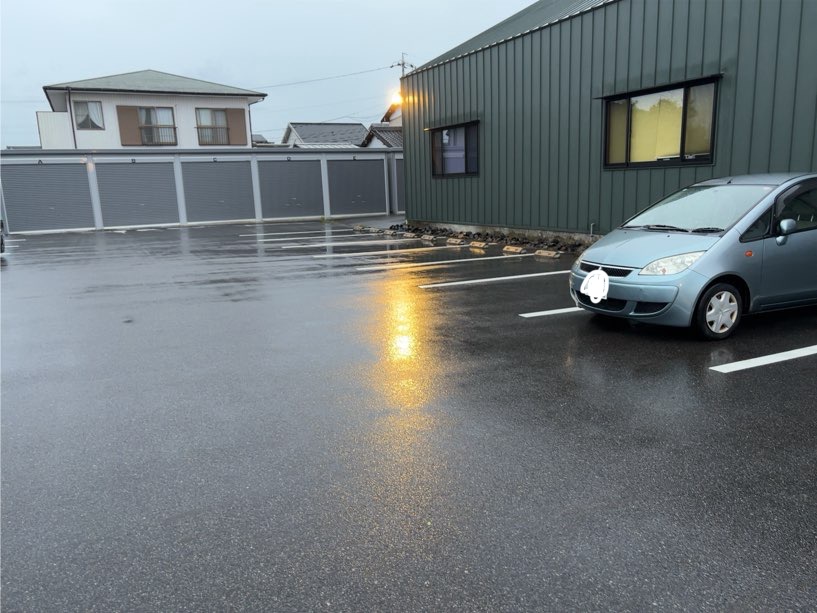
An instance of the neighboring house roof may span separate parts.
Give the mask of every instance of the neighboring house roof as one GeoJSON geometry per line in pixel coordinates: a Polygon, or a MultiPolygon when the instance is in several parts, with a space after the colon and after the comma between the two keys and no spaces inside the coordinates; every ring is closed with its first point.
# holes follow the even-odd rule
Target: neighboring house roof
{"type": "Polygon", "coordinates": [[[506,39],[552,23],[591,9],[618,0],[539,0],[528,7],[441,55],[422,65],[416,70],[421,70],[429,67],[475,51],[506,39]]]}
{"type": "Polygon", "coordinates": [[[392,103],[389,107],[384,115],[381,119],[381,123],[387,123],[391,121],[392,117],[397,111],[401,110],[401,103],[392,103]]]}
{"type": "Polygon", "coordinates": [[[322,123],[292,122],[287,125],[282,141],[286,143],[293,132],[302,143],[313,144],[343,144],[357,146],[367,134],[367,129],[362,123],[322,123]]]}
{"type": "Polygon", "coordinates": [[[403,148],[403,138],[402,127],[392,126],[384,126],[372,125],[360,146],[365,147],[369,145],[375,137],[387,147],[392,148],[403,148]]]}
{"type": "Polygon", "coordinates": [[[134,72],[89,79],[67,82],[44,86],[43,88],[50,101],[49,91],[64,91],[69,89],[73,91],[152,93],[187,95],[232,96],[265,98],[267,94],[259,92],[166,73],[153,70],[144,70],[134,72]]]}
{"type": "Polygon", "coordinates": [[[357,148],[358,145],[345,142],[340,143],[299,143],[294,145],[295,148],[306,149],[342,149],[357,148]]]}

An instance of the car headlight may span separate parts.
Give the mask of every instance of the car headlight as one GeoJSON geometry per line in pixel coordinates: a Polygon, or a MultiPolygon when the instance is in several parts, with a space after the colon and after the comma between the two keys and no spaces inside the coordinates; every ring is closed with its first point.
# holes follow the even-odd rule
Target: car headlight
{"type": "Polygon", "coordinates": [[[640,275],[670,275],[679,273],[685,270],[698,260],[705,252],[701,251],[676,255],[656,260],[650,263],[639,272],[640,275]]]}
{"type": "Polygon", "coordinates": [[[580,254],[574,262],[574,266],[578,267],[582,262],[586,253],[586,250],[580,254]]]}

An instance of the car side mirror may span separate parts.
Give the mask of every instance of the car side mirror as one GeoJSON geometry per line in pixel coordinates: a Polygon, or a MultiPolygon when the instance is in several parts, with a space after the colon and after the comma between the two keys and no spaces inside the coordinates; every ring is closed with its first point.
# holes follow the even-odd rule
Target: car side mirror
{"type": "Polygon", "coordinates": [[[780,221],[779,226],[779,235],[784,236],[788,235],[794,232],[796,228],[796,222],[792,219],[788,218],[780,221]]]}
{"type": "Polygon", "coordinates": [[[777,245],[782,245],[786,244],[788,235],[792,233],[796,230],[796,222],[792,219],[788,218],[780,221],[778,228],[778,235],[776,238],[777,245]]]}

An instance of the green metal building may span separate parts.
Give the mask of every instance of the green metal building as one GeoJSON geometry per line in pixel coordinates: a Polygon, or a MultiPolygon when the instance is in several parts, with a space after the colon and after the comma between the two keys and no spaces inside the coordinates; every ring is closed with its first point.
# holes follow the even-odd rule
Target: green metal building
{"type": "Polygon", "coordinates": [[[817,0],[542,0],[408,74],[402,81],[407,219],[415,222],[513,229],[605,233],[653,202],[683,186],[713,177],[749,173],[817,170],[817,0]]]}

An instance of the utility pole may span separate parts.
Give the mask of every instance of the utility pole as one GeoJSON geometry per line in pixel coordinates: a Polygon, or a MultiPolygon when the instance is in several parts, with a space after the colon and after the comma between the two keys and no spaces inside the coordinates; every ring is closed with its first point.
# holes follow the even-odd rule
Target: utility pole
{"type": "Polygon", "coordinates": [[[416,66],[406,61],[406,57],[407,53],[402,51],[401,56],[401,60],[391,65],[390,67],[401,66],[401,78],[405,77],[406,71],[407,66],[412,69],[416,68],[416,66]]]}

